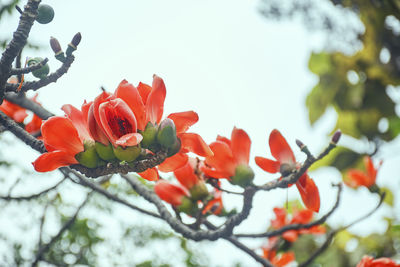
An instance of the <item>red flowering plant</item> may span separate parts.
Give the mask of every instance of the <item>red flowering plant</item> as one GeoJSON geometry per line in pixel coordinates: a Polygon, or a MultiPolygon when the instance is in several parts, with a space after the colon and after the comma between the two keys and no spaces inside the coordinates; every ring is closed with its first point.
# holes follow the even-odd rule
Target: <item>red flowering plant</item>
{"type": "Polygon", "coordinates": [[[356,267],[400,267],[400,264],[393,261],[392,259],[388,258],[380,258],[374,259],[373,257],[369,256],[364,256],[360,262],[358,263],[356,267]]]}
{"type": "Polygon", "coordinates": [[[378,172],[379,168],[382,164],[382,161],[380,162],[378,167],[375,167],[371,157],[367,156],[364,156],[363,160],[366,171],[362,171],[358,169],[351,169],[347,171],[346,176],[344,180],[345,184],[352,188],[357,188],[362,186],[366,187],[372,191],[375,192],[379,190],[379,189],[376,184],[376,179],[378,172]]]}

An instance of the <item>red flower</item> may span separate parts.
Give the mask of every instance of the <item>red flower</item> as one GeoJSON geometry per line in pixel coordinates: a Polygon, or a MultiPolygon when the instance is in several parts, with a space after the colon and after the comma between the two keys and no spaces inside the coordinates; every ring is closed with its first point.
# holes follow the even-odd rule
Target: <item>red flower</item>
{"type": "Polygon", "coordinates": [[[187,133],[186,131],[194,124],[198,121],[198,116],[196,112],[192,111],[187,111],[185,112],[173,113],[168,116],[175,124],[178,139],[180,139],[181,143],[181,148],[179,152],[173,156],[166,159],[163,163],[158,166],[159,170],[163,172],[170,172],[175,170],[183,166],[187,163],[188,159],[187,153],[192,152],[200,156],[206,157],[212,155],[213,153],[208,145],[204,141],[201,136],[195,133],[187,133]]]}
{"type": "Polygon", "coordinates": [[[217,190],[214,192],[213,199],[209,201],[203,209],[202,212],[203,215],[207,213],[208,212],[210,212],[216,215],[218,215],[222,212],[223,208],[222,196],[222,192],[218,190],[217,190]]]}
{"type": "Polygon", "coordinates": [[[374,259],[373,257],[369,256],[364,256],[361,261],[360,261],[356,267],[400,267],[400,264],[396,264],[394,261],[389,258],[382,258],[374,259]]]}
{"type": "Polygon", "coordinates": [[[245,131],[241,129],[235,127],[232,132],[231,136],[231,140],[224,137],[218,136],[216,141],[210,144],[210,147],[213,153],[213,156],[207,156],[205,160],[205,165],[201,170],[207,175],[214,178],[230,178],[235,175],[236,169],[239,165],[248,166],[249,160],[251,141],[249,137],[245,131]]]}
{"type": "MultiPolygon", "coordinates": [[[[271,226],[275,229],[279,229],[287,225],[296,224],[306,224],[311,222],[313,215],[313,211],[308,209],[296,210],[293,213],[292,219],[290,221],[287,215],[288,215],[286,209],[282,208],[274,208],[274,212],[276,217],[275,219],[271,220],[271,226]]],[[[325,233],[325,227],[320,225],[316,225],[308,229],[292,230],[287,231],[282,234],[282,237],[286,240],[290,242],[295,242],[300,234],[320,234],[325,233]]]]}
{"type": "Polygon", "coordinates": [[[85,150],[83,143],[86,140],[92,140],[84,117],[82,112],[71,105],[64,105],[63,109],[66,114],[66,117],[52,117],[42,123],[41,130],[44,144],[48,152],[41,155],[32,163],[36,171],[45,172],[54,170],[60,167],[78,163],[75,157],[75,155],[85,150]]]}
{"type": "Polygon", "coordinates": [[[171,183],[165,180],[159,180],[154,187],[154,190],[157,195],[163,200],[169,203],[174,206],[178,206],[181,205],[184,197],[189,197],[189,193],[186,188],[183,187],[183,186],[171,184],[171,183]]]}
{"type": "Polygon", "coordinates": [[[3,102],[0,106],[0,111],[1,111],[18,123],[22,123],[24,120],[28,115],[26,112],[26,109],[23,108],[17,105],[6,100],[3,100],[3,102]]]}
{"type": "MultiPolygon", "coordinates": [[[[40,130],[42,122],[42,119],[38,116],[35,114],[33,114],[32,120],[28,123],[26,124],[25,129],[28,132],[32,134],[32,133],[36,133],[40,130]]],[[[35,95],[31,100],[37,104],[41,105],[40,104],[37,100],[37,98],[38,94],[35,94],[35,95]]]]}
{"type": "MultiPolygon", "coordinates": [[[[255,160],[257,165],[265,171],[271,173],[275,173],[280,172],[283,176],[288,175],[292,171],[298,168],[293,152],[285,139],[278,130],[274,129],[271,133],[269,139],[269,144],[272,156],[277,160],[273,160],[261,157],[256,157],[255,160]]],[[[296,183],[298,189],[302,199],[306,207],[318,213],[320,206],[320,198],[318,189],[313,180],[309,177],[307,173],[304,173],[299,179],[296,183]]]]}
{"type": "Polygon", "coordinates": [[[356,188],[362,186],[364,186],[368,188],[375,184],[376,180],[377,172],[379,168],[375,168],[372,160],[369,156],[365,156],[364,159],[364,164],[366,169],[366,173],[356,169],[350,169],[347,173],[347,175],[349,179],[344,181],[346,185],[351,186],[349,187],[356,188]]]}
{"type": "Polygon", "coordinates": [[[292,252],[288,252],[282,253],[279,255],[277,255],[276,248],[275,249],[278,239],[276,238],[270,238],[269,241],[268,245],[262,247],[263,252],[263,256],[264,258],[269,260],[273,265],[279,267],[283,267],[292,262],[295,260],[295,254],[292,252]]]}

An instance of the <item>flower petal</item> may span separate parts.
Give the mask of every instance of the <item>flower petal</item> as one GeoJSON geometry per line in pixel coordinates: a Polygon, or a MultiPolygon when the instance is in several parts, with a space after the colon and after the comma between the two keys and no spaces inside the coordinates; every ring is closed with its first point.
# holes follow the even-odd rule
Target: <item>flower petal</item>
{"type": "Polygon", "coordinates": [[[188,160],[188,156],[184,153],[178,153],[164,160],[164,162],[159,165],[158,164],[158,169],[162,172],[170,172],[175,170],[185,165],[188,160]]]}
{"type": "Polygon", "coordinates": [[[159,174],[156,168],[155,167],[153,168],[147,169],[147,170],[143,172],[139,172],[138,174],[143,178],[150,181],[155,181],[159,180],[159,174]]]}
{"type": "Polygon", "coordinates": [[[276,173],[280,171],[280,164],[278,161],[274,161],[266,158],[260,157],[256,156],[258,157],[255,157],[255,161],[258,166],[265,171],[271,173],[276,173]]]}
{"type": "Polygon", "coordinates": [[[347,172],[347,176],[350,178],[344,182],[351,187],[356,188],[360,186],[362,186],[369,187],[375,183],[375,179],[372,177],[367,176],[365,173],[359,170],[355,169],[352,169],[347,172]]]}
{"type": "Polygon", "coordinates": [[[89,132],[87,121],[84,116],[82,112],[80,110],[69,104],[65,104],[67,105],[63,105],[61,109],[65,112],[66,116],[70,119],[72,123],[78,132],[80,138],[82,143],[85,140],[92,140],[92,138],[89,132]]]}
{"type": "Polygon", "coordinates": [[[278,161],[281,163],[293,163],[295,162],[295,158],[293,153],[285,138],[284,138],[278,130],[274,129],[271,133],[269,139],[269,144],[272,156],[278,161]]]}
{"type": "Polygon", "coordinates": [[[213,152],[213,156],[210,156],[206,157],[205,162],[208,165],[214,168],[219,172],[224,174],[224,175],[228,174],[227,176],[223,176],[227,178],[233,176],[235,173],[236,164],[235,164],[231,149],[225,142],[216,141],[210,144],[210,148],[213,152]]]}
{"type": "Polygon", "coordinates": [[[231,137],[231,147],[232,151],[235,161],[238,165],[243,164],[248,165],[249,161],[251,142],[251,141],[247,133],[242,129],[241,129],[234,127],[231,137]]]}
{"type": "Polygon", "coordinates": [[[138,129],[143,130],[144,130],[147,123],[146,121],[145,106],[139,93],[138,89],[131,84],[129,83],[125,80],[123,80],[119,85],[115,92],[115,96],[122,99],[130,108],[133,112],[137,121],[138,129]]]}
{"type": "Polygon", "coordinates": [[[67,166],[78,163],[74,156],[66,152],[57,150],[59,151],[48,152],[41,155],[32,163],[34,167],[35,170],[39,172],[46,172],[54,170],[60,167],[67,166]]]}
{"type": "Polygon", "coordinates": [[[51,150],[60,150],[68,153],[73,156],[78,153],[84,150],[83,144],[79,137],[78,131],[76,129],[70,119],[63,117],[54,116],[56,117],[51,117],[42,124],[41,130],[45,145],[49,145],[51,148],[51,150]]]}
{"type": "Polygon", "coordinates": [[[152,87],[144,83],[140,82],[137,88],[142,99],[143,104],[146,104],[147,102],[148,96],[152,90],[152,87]]]}
{"type": "Polygon", "coordinates": [[[307,208],[313,211],[318,212],[320,207],[320,198],[318,189],[313,180],[306,174],[304,174],[303,177],[305,176],[305,181],[304,185],[298,181],[296,184],[304,204],[307,208]]]}
{"type": "Polygon", "coordinates": [[[189,128],[191,126],[197,122],[199,118],[197,113],[193,111],[188,111],[184,112],[172,113],[167,117],[174,121],[175,127],[176,127],[176,131],[178,134],[181,133],[186,132],[189,128]]]}
{"type": "Polygon", "coordinates": [[[181,142],[181,147],[200,156],[206,157],[208,156],[212,156],[213,154],[212,150],[210,148],[204,141],[201,136],[195,133],[180,133],[178,137],[180,138],[181,142]]]}
{"type": "Polygon", "coordinates": [[[233,174],[222,171],[211,168],[204,166],[202,166],[201,169],[203,173],[207,176],[217,179],[224,178],[228,178],[232,176],[232,175],[233,174]]]}
{"type": "Polygon", "coordinates": [[[153,76],[152,91],[149,93],[148,98],[146,104],[146,114],[147,118],[146,120],[151,122],[154,124],[158,124],[162,118],[164,106],[164,102],[166,95],[166,90],[165,85],[162,79],[156,75],[153,76]]]}
{"type": "Polygon", "coordinates": [[[105,145],[107,146],[109,143],[109,141],[106,135],[102,129],[99,124],[101,120],[97,121],[94,114],[94,106],[95,108],[94,102],[90,107],[88,113],[88,125],[90,133],[94,140],[100,142],[105,145]]]}
{"type": "Polygon", "coordinates": [[[143,137],[141,134],[137,133],[129,133],[131,134],[127,134],[121,137],[115,141],[116,144],[124,147],[127,146],[135,146],[141,142],[143,138],[143,137]]]}
{"type": "Polygon", "coordinates": [[[182,202],[182,198],[185,196],[189,196],[189,194],[187,190],[181,186],[172,184],[167,181],[163,180],[159,180],[154,187],[154,190],[157,195],[163,200],[175,206],[179,206],[182,202]]]}
{"type": "Polygon", "coordinates": [[[199,180],[197,176],[194,172],[194,170],[190,163],[189,159],[186,164],[182,167],[175,170],[174,173],[174,174],[177,179],[185,188],[190,189],[199,182],[199,180]]]}
{"type": "Polygon", "coordinates": [[[296,230],[288,230],[290,231],[285,231],[282,235],[282,237],[286,240],[290,242],[295,242],[297,240],[298,236],[298,234],[296,230]]]}
{"type": "Polygon", "coordinates": [[[377,169],[375,167],[371,158],[372,157],[367,156],[365,157],[364,158],[364,163],[366,167],[367,173],[370,178],[371,182],[375,183],[377,173],[377,169]]]}

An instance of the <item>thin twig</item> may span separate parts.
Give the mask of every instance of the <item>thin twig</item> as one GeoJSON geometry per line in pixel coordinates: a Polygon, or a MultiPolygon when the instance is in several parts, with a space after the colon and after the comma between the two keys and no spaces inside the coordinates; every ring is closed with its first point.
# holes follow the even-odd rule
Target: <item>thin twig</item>
{"type": "Polygon", "coordinates": [[[285,232],[291,230],[309,229],[310,228],[314,226],[323,224],[333,213],[338,207],[340,203],[340,199],[342,188],[342,184],[337,184],[339,185],[333,185],[338,187],[338,189],[336,201],[334,205],[331,210],[319,219],[313,222],[305,224],[293,224],[287,225],[279,229],[263,233],[257,234],[235,234],[234,236],[238,238],[248,238],[271,237],[281,235],[285,232]]]}
{"type": "Polygon", "coordinates": [[[45,65],[47,63],[49,59],[47,58],[46,58],[41,61],[28,67],[22,68],[16,67],[18,68],[12,69],[10,71],[10,75],[15,75],[26,74],[39,69],[45,65]]]}
{"type": "Polygon", "coordinates": [[[51,247],[56,241],[60,239],[63,233],[71,227],[74,223],[79,213],[83,207],[87,204],[92,192],[90,192],[86,197],[86,198],[82,203],[77,209],[75,213],[61,228],[58,232],[48,243],[43,246],[39,248],[34,261],[32,264],[32,267],[36,266],[44,255],[51,247]]]}
{"type": "Polygon", "coordinates": [[[5,93],[5,98],[6,100],[18,105],[18,106],[22,107],[31,111],[41,118],[42,119],[46,120],[50,117],[54,116],[54,114],[48,111],[40,105],[34,101],[23,96],[17,94],[13,92],[9,92],[5,93]]]}

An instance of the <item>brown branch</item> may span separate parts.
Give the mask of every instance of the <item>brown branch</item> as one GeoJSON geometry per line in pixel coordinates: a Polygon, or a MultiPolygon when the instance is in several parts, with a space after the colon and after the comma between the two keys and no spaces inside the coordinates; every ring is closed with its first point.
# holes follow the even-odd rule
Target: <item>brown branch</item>
{"type": "Polygon", "coordinates": [[[13,62],[27,42],[29,34],[37,15],[37,9],[39,4],[42,0],[28,0],[27,4],[25,5],[24,10],[20,17],[18,26],[16,30],[13,35],[12,39],[4,51],[0,60],[0,104],[4,96],[6,82],[10,76],[10,72],[12,67],[13,62]]]}
{"type": "Polygon", "coordinates": [[[28,67],[22,68],[11,69],[10,71],[10,75],[17,75],[29,73],[33,71],[37,70],[44,66],[48,61],[48,58],[46,58],[42,60],[42,61],[32,65],[28,67]]]}
{"type": "MultiPolygon", "coordinates": [[[[20,90],[24,92],[28,91],[29,90],[37,90],[51,83],[55,83],[61,77],[65,74],[66,74],[73,62],[75,58],[73,55],[69,55],[71,56],[66,57],[66,59],[59,69],[47,76],[37,81],[25,82],[23,84],[20,90]]],[[[5,91],[7,92],[12,91],[16,91],[19,85],[17,84],[7,83],[5,86],[5,91]]]]}
{"type": "Polygon", "coordinates": [[[65,181],[65,178],[64,178],[54,185],[38,193],[33,194],[28,196],[9,196],[11,195],[4,196],[0,196],[0,199],[6,200],[9,201],[9,200],[16,201],[27,201],[38,198],[39,197],[57,188],[61,183],[65,181]]]}
{"type": "Polygon", "coordinates": [[[40,105],[37,103],[25,97],[24,94],[17,94],[13,92],[8,92],[6,93],[5,94],[5,98],[6,100],[18,105],[18,106],[22,107],[31,111],[41,118],[42,119],[47,119],[50,117],[54,116],[54,114],[48,111],[40,105]]]}
{"type": "Polygon", "coordinates": [[[333,213],[338,207],[340,203],[340,199],[342,188],[342,184],[337,184],[339,185],[333,185],[338,187],[338,191],[336,201],[334,205],[330,211],[319,219],[313,222],[305,224],[293,224],[287,225],[279,229],[263,233],[257,234],[235,234],[234,236],[238,238],[248,238],[271,237],[281,235],[285,232],[291,230],[295,230],[308,229],[314,226],[323,224],[333,213]]]}

